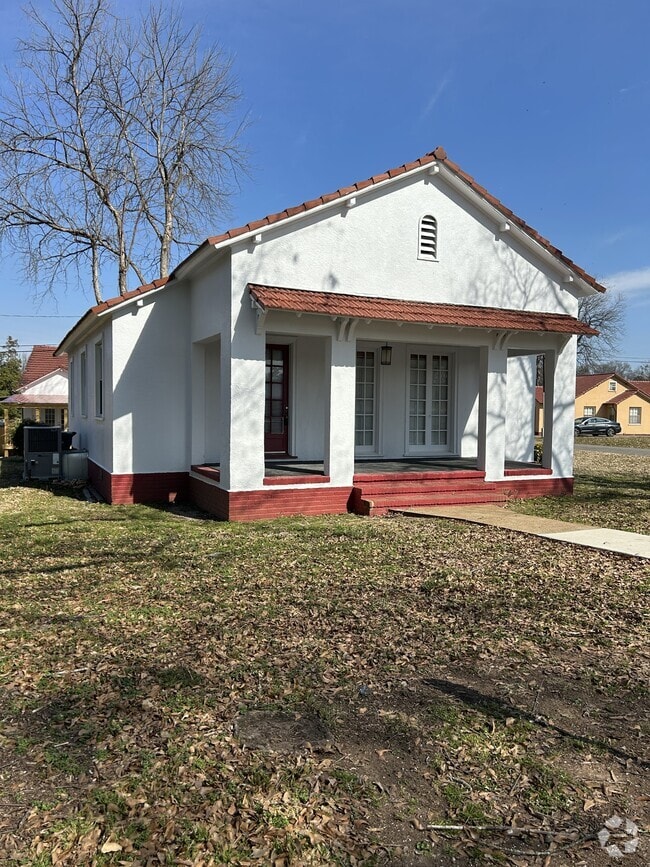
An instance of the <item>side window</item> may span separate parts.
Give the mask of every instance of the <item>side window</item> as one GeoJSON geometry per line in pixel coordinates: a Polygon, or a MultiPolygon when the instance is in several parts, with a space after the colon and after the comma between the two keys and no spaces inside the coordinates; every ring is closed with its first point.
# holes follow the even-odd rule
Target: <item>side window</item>
{"type": "Polygon", "coordinates": [[[69,363],[68,394],[68,401],[69,415],[74,417],[76,405],[75,395],[76,381],[76,367],[74,358],[70,358],[69,363]]]}
{"type": "Polygon", "coordinates": [[[608,388],[610,392],[616,392],[617,386],[617,384],[615,380],[609,380],[608,388]]]}
{"type": "Polygon", "coordinates": [[[80,354],[80,412],[82,417],[87,417],[87,404],[88,400],[87,387],[87,354],[85,349],[83,349],[80,354]]]}
{"type": "Polygon", "coordinates": [[[424,215],[419,222],[418,253],[418,258],[423,260],[436,261],[438,257],[438,231],[437,220],[431,215],[424,215]]]}
{"type": "Polygon", "coordinates": [[[95,382],[95,417],[103,417],[104,407],[104,398],[103,345],[103,340],[96,343],[94,348],[95,352],[94,356],[95,366],[94,364],[95,382]]]}
{"type": "Polygon", "coordinates": [[[641,425],[641,407],[629,407],[629,425],[641,425]]]}

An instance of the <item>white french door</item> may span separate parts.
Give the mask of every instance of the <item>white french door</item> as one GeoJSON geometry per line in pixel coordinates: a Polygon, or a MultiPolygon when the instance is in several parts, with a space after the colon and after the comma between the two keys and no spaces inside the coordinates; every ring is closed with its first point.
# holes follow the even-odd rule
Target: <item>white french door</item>
{"type": "Polygon", "coordinates": [[[452,440],[452,417],[453,397],[452,390],[453,356],[424,349],[420,351],[408,351],[407,388],[408,399],[407,404],[406,452],[410,454],[447,454],[454,451],[452,440]]]}
{"type": "Polygon", "coordinates": [[[377,380],[376,356],[374,351],[360,350],[356,352],[356,384],[355,407],[355,454],[373,454],[376,450],[376,414],[377,380]]]}

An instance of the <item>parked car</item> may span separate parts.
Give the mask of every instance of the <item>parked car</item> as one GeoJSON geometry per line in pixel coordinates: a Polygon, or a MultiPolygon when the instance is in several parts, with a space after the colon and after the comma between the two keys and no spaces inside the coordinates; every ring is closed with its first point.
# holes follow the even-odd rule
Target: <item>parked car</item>
{"type": "Polygon", "coordinates": [[[576,436],[590,435],[594,436],[605,435],[610,437],[621,432],[621,427],[620,423],[604,418],[593,416],[576,418],[574,426],[576,436]]]}

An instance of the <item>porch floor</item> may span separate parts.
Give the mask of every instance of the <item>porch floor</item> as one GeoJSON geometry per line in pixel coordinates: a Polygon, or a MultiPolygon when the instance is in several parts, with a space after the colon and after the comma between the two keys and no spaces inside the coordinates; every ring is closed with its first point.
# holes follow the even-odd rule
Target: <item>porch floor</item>
{"type": "MultiPolygon", "coordinates": [[[[438,473],[448,475],[456,473],[469,477],[483,478],[484,474],[477,467],[477,459],[452,457],[430,458],[377,459],[357,459],[354,465],[354,482],[362,482],[366,479],[381,477],[412,477],[418,474],[425,476],[438,473]]],[[[286,483],[303,484],[329,482],[329,477],[325,476],[323,461],[303,461],[287,458],[266,458],[264,483],[273,485],[286,483]]],[[[551,475],[551,471],[535,463],[512,461],[505,461],[505,476],[526,475],[551,475]]],[[[218,462],[193,466],[192,471],[218,482],[221,474],[218,462]]]]}
{"type": "MultiPolygon", "coordinates": [[[[478,472],[476,458],[455,458],[444,457],[440,458],[367,459],[355,459],[354,470],[355,479],[363,475],[446,472],[478,472]]],[[[267,459],[265,463],[265,477],[324,475],[324,462],[267,459]]],[[[527,473],[546,473],[539,464],[513,461],[506,461],[505,471],[527,473]]]]}

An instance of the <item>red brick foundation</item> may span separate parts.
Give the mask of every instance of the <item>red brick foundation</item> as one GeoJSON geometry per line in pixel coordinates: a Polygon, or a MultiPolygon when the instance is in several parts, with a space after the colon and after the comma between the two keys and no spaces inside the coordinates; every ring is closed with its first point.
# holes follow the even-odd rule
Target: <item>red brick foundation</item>
{"type": "Polygon", "coordinates": [[[279,490],[273,486],[264,490],[229,492],[191,476],[189,483],[190,498],[196,505],[223,520],[236,521],[248,521],[273,518],[282,516],[340,514],[347,513],[352,487],[327,488],[321,487],[315,490],[311,488],[279,490]]]}
{"type": "MultiPolygon", "coordinates": [[[[89,460],[89,480],[106,501],[113,504],[160,503],[188,500],[223,521],[250,521],[284,516],[340,514],[352,511],[362,514],[380,513],[379,509],[363,509],[358,481],[351,487],[326,487],[321,480],[317,487],[279,489],[277,480],[260,490],[250,491],[226,491],[215,484],[185,473],[111,474],[89,460]]],[[[573,478],[552,478],[533,475],[528,478],[518,479],[509,478],[488,485],[477,478],[478,496],[481,487],[486,488],[479,501],[489,498],[488,488],[499,496],[494,499],[521,498],[567,495],[573,493],[573,478]]],[[[390,487],[390,475],[382,478],[390,487]]],[[[453,488],[453,481],[449,479],[448,484],[453,488]]],[[[389,503],[382,511],[391,508],[389,503]]],[[[462,501],[473,502],[465,497],[462,501]]]]}
{"type": "Polygon", "coordinates": [[[574,481],[573,477],[563,478],[550,478],[532,477],[528,479],[507,479],[503,481],[491,483],[500,487],[508,497],[520,499],[538,497],[569,495],[573,493],[574,481]]]}
{"type": "Polygon", "coordinates": [[[188,473],[110,474],[93,462],[89,460],[89,480],[95,488],[108,503],[115,504],[153,503],[166,503],[173,502],[177,499],[187,499],[188,493],[188,473]]]}

